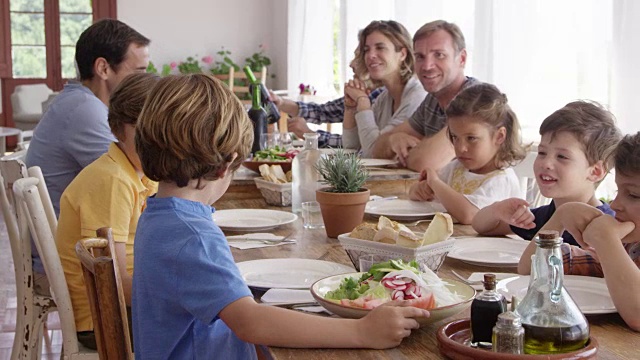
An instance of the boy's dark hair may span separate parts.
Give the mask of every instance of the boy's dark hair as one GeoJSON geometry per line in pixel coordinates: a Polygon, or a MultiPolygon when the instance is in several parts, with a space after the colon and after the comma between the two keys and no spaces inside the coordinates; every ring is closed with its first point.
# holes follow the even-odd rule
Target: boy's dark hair
{"type": "Polygon", "coordinates": [[[225,84],[209,75],[201,74],[169,76],[160,79],[151,92],[138,119],[136,131],[136,150],[139,155],[144,173],[152,180],[160,182],[164,181],[176,183],[180,187],[187,186],[190,180],[195,179],[216,180],[223,175],[228,166],[229,171],[235,171],[249,154],[253,138],[253,128],[243,105],[225,84]],[[232,162],[234,154],[238,155],[232,162]]]}
{"type": "Polygon", "coordinates": [[[640,132],[633,135],[626,135],[619,143],[615,150],[614,161],[615,171],[626,176],[640,175],[640,132]]]}
{"type": "Polygon", "coordinates": [[[124,133],[124,125],[127,124],[135,125],[145,102],[153,87],[160,78],[158,75],[147,73],[134,73],[124,78],[116,88],[110,97],[108,116],[108,122],[112,132],[119,140],[125,140],[121,137],[124,133]]]}
{"type": "Polygon", "coordinates": [[[79,73],[80,80],[91,80],[94,76],[93,67],[96,59],[103,57],[115,71],[124,60],[129,47],[133,43],[142,46],[148,46],[151,41],[126,24],[120,21],[112,19],[104,19],[98,21],[82,32],[76,44],[76,51],[75,58],[79,73]]]}
{"type": "Polygon", "coordinates": [[[620,131],[616,125],[614,116],[599,103],[591,101],[574,101],[557,110],[546,118],[542,123],[539,130],[540,135],[551,134],[552,138],[559,132],[566,132],[574,135],[581,145],[588,161],[591,166],[601,160],[602,160],[606,170],[610,169],[612,164],[611,157],[616,145],[620,140],[622,136],[620,131]]]}

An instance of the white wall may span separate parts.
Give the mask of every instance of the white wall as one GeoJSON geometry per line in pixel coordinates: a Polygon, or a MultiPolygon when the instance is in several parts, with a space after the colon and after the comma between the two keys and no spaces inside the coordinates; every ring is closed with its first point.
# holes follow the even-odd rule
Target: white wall
{"type": "Polygon", "coordinates": [[[163,64],[186,59],[186,57],[198,55],[199,59],[207,55],[215,56],[222,46],[232,52],[231,58],[242,67],[245,58],[258,51],[260,43],[266,47],[265,54],[271,58],[272,64],[269,68],[269,74],[276,74],[276,78],[268,80],[267,85],[272,88],[277,89],[286,87],[287,51],[287,0],[181,0],[174,2],[159,2],[152,0],[117,0],[118,19],[125,22],[152,40],[150,50],[152,60],[159,70],[163,64]]]}

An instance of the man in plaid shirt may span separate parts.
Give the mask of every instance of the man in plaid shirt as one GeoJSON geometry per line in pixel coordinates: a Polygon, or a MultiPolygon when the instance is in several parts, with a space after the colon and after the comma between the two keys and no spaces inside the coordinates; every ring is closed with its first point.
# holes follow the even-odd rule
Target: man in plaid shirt
{"type": "MultiPolygon", "coordinates": [[[[272,99],[278,108],[292,116],[288,122],[288,128],[298,136],[307,132],[314,132],[307,127],[306,123],[318,124],[329,123],[342,123],[344,116],[344,96],[323,104],[309,103],[284,99],[270,91],[272,99]]],[[[330,133],[322,130],[318,130],[319,137],[317,145],[321,148],[342,148],[342,135],[330,133]]],[[[377,88],[370,92],[369,97],[372,103],[385,88],[377,88]]]]}

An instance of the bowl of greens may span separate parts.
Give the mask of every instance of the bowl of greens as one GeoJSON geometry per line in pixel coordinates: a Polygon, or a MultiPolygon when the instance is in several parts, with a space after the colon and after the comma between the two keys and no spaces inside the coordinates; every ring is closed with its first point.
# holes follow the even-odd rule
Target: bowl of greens
{"type": "Polygon", "coordinates": [[[271,165],[280,165],[285,173],[291,170],[291,163],[293,159],[299,152],[299,150],[295,149],[286,150],[284,147],[276,146],[262,150],[256,152],[252,158],[243,162],[243,166],[255,172],[259,172],[259,166],[264,164],[271,165]]]}
{"type": "Polygon", "coordinates": [[[390,301],[397,300],[414,300],[414,306],[426,309],[430,312],[430,317],[417,319],[422,326],[433,323],[457,314],[468,307],[475,296],[475,290],[470,286],[458,281],[440,279],[437,275],[427,268],[419,269],[419,265],[415,261],[407,262],[400,260],[392,260],[381,263],[374,264],[368,272],[351,273],[331,276],[317,281],[310,289],[313,296],[322,307],[339,316],[347,318],[360,318],[365,316],[374,308],[390,301]]]}

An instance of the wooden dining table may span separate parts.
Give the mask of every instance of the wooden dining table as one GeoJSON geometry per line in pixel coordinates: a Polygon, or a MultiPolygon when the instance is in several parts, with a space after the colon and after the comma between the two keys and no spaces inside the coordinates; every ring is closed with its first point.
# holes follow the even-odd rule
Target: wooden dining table
{"type": "MultiPolygon", "coordinates": [[[[416,330],[396,348],[384,350],[356,349],[301,349],[261,346],[264,357],[268,359],[436,359],[446,358],[439,351],[436,333],[440,327],[454,320],[468,318],[470,313],[468,308],[452,317],[416,330]]],[[[270,230],[273,234],[290,236],[297,243],[243,250],[232,248],[232,253],[236,262],[260,259],[281,258],[299,258],[324,260],[354,266],[337,239],[327,237],[324,229],[303,229],[302,221],[299,217],[295,222],[270,230]]],[[[632,331],[617,313],[610,314],[587,316],[590,326],[591,336],[597,339],[599,345],[597,359],[640,359],[640,333],[632,331]]],[[[244,196],[237,196],[244,192],[238,188],[239,184],[232,184],[230,191],[213,205],[217,209],[267,209],[291,211],[290,207],[272,207],[267,205],[257,192],[250,189],[244,196]]],[[[443,278],[455,279],[452,270],[466,277],[475,272],[516,272],[516,268],[498,268],[472,265],[447,257],[437,274],[443,278]]],[[[408,180],[414,182],[415,178],[407,180],[388,180],[396,183],[392,186],[381,185],[381,189],[388,189],[377,194],[385,197],[396,193],[402,196],[408,180]],[[400,185],[403,189],[394,189],[400,185]]],[[[454,225],[454,236],[477,235],[469,225],[454,225]]],[[[429,223],[422,223],[415,227],[415,231],[424,231],[429,223]]],[[[224,231],[226,235],[237,235],[243,232],[224,231]]],[[[376,222],[375,218],[365,216],[365,221],[376,222]]]]}

